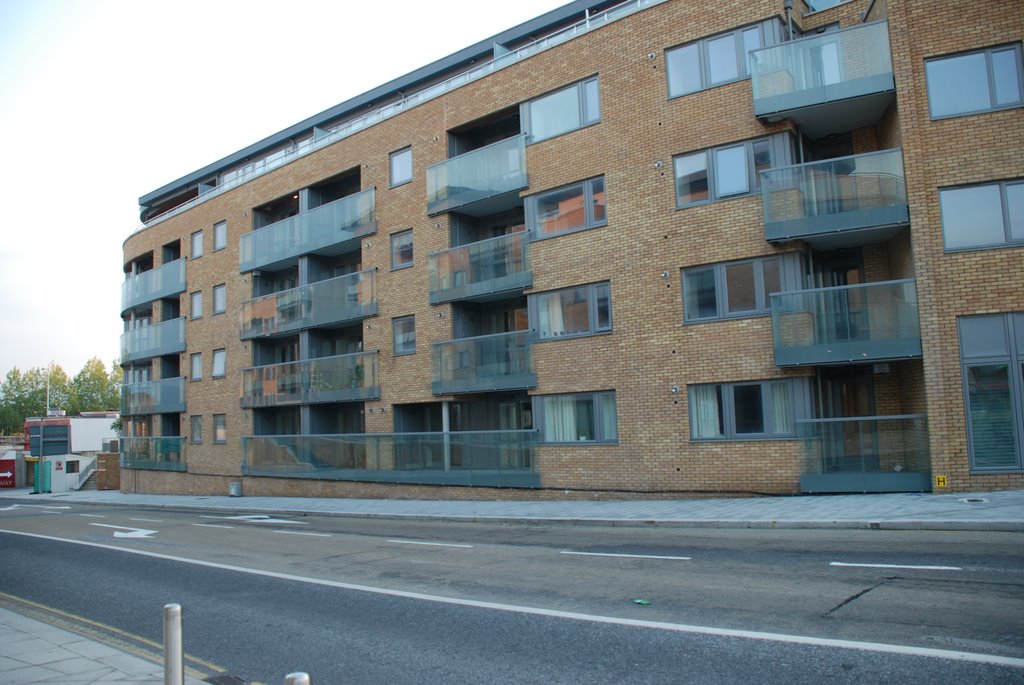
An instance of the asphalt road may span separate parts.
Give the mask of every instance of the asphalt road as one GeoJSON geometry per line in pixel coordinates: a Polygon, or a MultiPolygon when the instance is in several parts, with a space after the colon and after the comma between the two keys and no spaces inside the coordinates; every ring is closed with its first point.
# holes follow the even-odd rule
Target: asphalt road
{"type": "Polygon", "coordinates": [[[322,517],[242,518],[225,514],[75,505],[64,510],[0,502],[0,529],[46,537],[0,534],[0,591],[159,642],[162,605],[175,601],[185,608],[185,651],[208,664],[207,672],[223,671],[253,682],[282,682],[284,673],[305,669],[316,683],[398,682],[714,682],[805,683],[921,682],[1024,683],[1024,535],[1008,533],[943,533],[880,531],[706,530],[468,524],[322,517]],[[895,652],[828,645],[827,639],[892,644],[895,652]],[[976,661],[921,655],[928,649],[970,652],[976,661]],[[985,663],[985,654],[1021,659],[1017,665],[985,663]],[[769,633],[729,635],[718,629],[769,633]],[[142,551],[161,556],[143,556],[112,548],[142,551]],[[793,635],[812,638],[800,645],[793,635]]]}

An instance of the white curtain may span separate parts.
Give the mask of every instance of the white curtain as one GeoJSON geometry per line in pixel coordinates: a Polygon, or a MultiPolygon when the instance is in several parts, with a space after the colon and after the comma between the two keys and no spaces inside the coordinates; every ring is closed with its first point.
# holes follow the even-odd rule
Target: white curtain
{"type": "Polygon", "coordinates": [[[599,439],[613,441],[618,439],[617,432],[617,415],[615,397],[614,393],[607,393],[600,396],[601,408],[600,406],[601,416],[602,435],[598,436],[599,439]]]}
{"type": "Polygon", "coordinates": [[[544,436],[545,442],[569,442],[577,440],[576,411],[575,397],[570,396],[543,397],[544,436]]]}
{"type": "Polygon", "coordinates": [[[771,424],[769,428],[770,433],[775,434],[794,433],[792,409],[790,398],[790,383],[786,382],[771,383],[771,424]]]}
{"type": "Polygon", "coordinates": [[[538,300],[539,330],[541,338],[558,336],[566,333],[560,296],[558,292],[541,296],[538,300]]]}
{"type": "Polygon", "coordinates": [[[694,428],[693,426],[694,437],[705,438],[722,437],[720,416],[721,409],[719,397],[719,385],[703,385],[691,387],[694,428]]]}

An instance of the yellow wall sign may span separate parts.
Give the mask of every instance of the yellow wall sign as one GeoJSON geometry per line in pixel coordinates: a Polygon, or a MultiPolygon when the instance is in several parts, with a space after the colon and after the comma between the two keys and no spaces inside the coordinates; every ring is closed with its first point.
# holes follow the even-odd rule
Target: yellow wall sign
{"type": "Polygon", "coordinates": [[[947,487],[947,477],[943,475],[937,475],[935,478],[935,483],[936,487],[941,488],[947,487]]]}

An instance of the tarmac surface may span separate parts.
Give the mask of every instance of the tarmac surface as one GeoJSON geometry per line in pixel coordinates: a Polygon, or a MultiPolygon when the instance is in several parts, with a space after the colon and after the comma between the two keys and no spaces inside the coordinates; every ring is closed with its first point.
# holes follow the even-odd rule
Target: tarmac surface
{"type": "MultiPolygon", "coordinates": [[[[243,513],[306,514],[469,521],[594,525],[759,528],[846,528],[999,531],[1024,532],[1024,490],[947,494],[888,494],[658,500],[473,501],[469,500],[373,500],[308,498],[150,495],[103,491],[32,494],[29,489],[0,490],[0,498],[39,503],[51,501],[153,508],[196,509],[243,513]]],[[[0,607],[0,680],[6,685],[27,685],[41,683],[163,683],[163,665],[0,607]]],[[[204,682],[186,676],[189,685],[204,682]]]]}

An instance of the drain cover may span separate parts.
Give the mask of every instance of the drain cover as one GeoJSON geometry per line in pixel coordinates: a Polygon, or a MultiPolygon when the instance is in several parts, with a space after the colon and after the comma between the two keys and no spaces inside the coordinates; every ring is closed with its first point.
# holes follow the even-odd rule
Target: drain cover
{"type": "Polygon", "coordinates": [[[248,681],[233,675],[227,674],[223,674],[211,677],[204,679],[204,682],[209,683],[212,685],[247,685],[248,681]]]}
{"type": "Polygon", "coordinates": [[[985,498],[973,497],[970,497],[961,499],[962,502],[973,504],[976,503],[986,503],[989,501],[985,498]]]}

